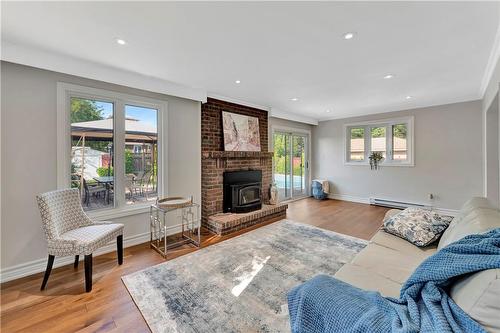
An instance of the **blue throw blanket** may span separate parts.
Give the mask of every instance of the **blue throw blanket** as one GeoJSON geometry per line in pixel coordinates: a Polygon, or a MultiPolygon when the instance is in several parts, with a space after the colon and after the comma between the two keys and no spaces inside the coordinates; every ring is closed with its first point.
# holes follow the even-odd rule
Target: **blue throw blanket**
{"type": "Polygon", "coordinates": [[[402,287],[399,299],[382,297],[379,292],[365,291],[331,277],[320,275],[290,291],[288,299],[292,333],[319,332],[436,332],[485,332],[483,328],[466,314],[447,294],[447,289],[453,278],[469,273],[500,267],[500,229],[495,229],[485,234],[468,236],[447,246],[428,258],[419,266],[402,287]]]}

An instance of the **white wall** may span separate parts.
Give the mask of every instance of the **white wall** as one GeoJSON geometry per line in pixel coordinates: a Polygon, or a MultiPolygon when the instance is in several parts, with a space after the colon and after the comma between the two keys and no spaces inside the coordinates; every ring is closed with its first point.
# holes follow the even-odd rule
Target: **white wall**
{"type": "Polygon", "coordinates": [[[499,136],[499,104],[498,93],[485,114],[486,122],[485,128],[486,132],[486,147],[485,156],[486,160],[485,164],[486,182],[486,195],[492,204],[499,206],[500,202],[500,185],[499,162],[499,143],[500,145],[499,136]]]}
{"type": "Polygon", "coordinates": [[[333,192],[338,196],[354,200],[366,200],[371,197],[395,199],[418,203],[428,203],[428,193],[433,193],[436,197],[433,203],[435,207],[446,209],[458,209],[469,197],[482,195],[482,124],[481,101],[467,102],[403,111],[321,122],[313,130],[313,178],[328,178],[333,186],[333,192]],[[415,115],[415,167],[384,167],[372,172],[368,166],[358,166],[344,165],[344,149],[343,124],[371,120],[415,115]]]}
{"type": "Polygon", "coordinates": [[[289,120],[273,117],[269,117],[269,136],[268,134],[269,142],[269,151],[272,151],[273,147],[273,136],[272,131],[273,127],[287,128],[288,129],[295,130],[299,132],[312,132],[312,130],[315,125],[312,125],[304,123],[289,120]]]}
{"type": "Polygon", "coordinates": [[[491,75],[490,80],[487,85],[482,99],[482,108],[483,112],[485,112],[493,101],[499,90],[500,76],[500,59],[497,59],[497,62],[495,66],[491,75]]]}
{"type": "Polygon", "coordinates": [[[500,163],[500,118],[498,114],[499,104],[500,66],[500,60],[498,58],[485,89],[482,101],[483,123],[483,166],[484,170],[483,174],[484,194],[495,205],[500,206],[500,191],[500,163]],[[496,136],[498,141],[493,141],[496,136]],[[495,123],[495,117],[497,120],[496,125],[495,123]]]}
{"type": "MultiPolygon", "coordinates": [[[[56,82],[64,82],[168,101],[168,195],[194,195],[195,202],[201,202],[201,172],[200,103],[189,100],[125,87],[25,66],[2,62],[1,69],[2,120],[1,125],[1,207],[1,268],[3,277],[15,276],[20,270],[26,274],[33,273],[33,269],[43,270],[46,258],[46,245],[35,197],[39,193],[56,189],[56,82]]],[[[143,242],[148,239],[149,223],[148,214],[139,214],[114,220],[125,224],[125,245],[143,242]]],[[[56,264],[64,261],[56,259],[56,264]]]]}

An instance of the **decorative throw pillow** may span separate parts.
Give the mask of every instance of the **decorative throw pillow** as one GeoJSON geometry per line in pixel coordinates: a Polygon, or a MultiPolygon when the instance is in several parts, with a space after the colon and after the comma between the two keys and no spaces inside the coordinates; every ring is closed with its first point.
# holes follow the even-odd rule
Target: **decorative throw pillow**
{"type": "Polygon", "coordinates": [[[387,232],[402,238],[420,247],[425,247],[436,241],[452,221],[453,217],[449,216],[441,215],[426,209],[410,207],[391,217],[384,220],[384,230],[387,232]]]}

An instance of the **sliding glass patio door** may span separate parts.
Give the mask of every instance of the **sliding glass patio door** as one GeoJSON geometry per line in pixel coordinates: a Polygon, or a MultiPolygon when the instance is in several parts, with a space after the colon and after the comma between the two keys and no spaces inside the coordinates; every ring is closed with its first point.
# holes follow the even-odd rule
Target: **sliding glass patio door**
{"type": "Polygon", "coordinates": [[[308,195],[308,142],[308,134],[294,133],[282,131],[274,131],[273,136],[274,157],[273,170],[273,180],[277,185],[280,201],[302,197],[308,195]]]}
{"type": "Polygon", "coordinates": [[[307,139],[305,135],[298,135],[292,134],[291,139],[292,148],[291,151],[292,157],[291,155],[292,168],[291,166],[292,174],[292,197],[295,198],[305,196],[307,195],[306,180],[306,168],[307,164],[306,155],[306,143],[307,139]]]}

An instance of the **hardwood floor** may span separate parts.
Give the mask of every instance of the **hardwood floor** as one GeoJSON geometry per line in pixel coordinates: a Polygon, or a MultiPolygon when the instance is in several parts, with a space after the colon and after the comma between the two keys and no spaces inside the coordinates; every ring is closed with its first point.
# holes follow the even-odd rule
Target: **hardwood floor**
{"type": "Polygon", "coordinates": [[[325,229],[367,240],[371,239],[381,225],[385,213],[389,210],[388,208],[344,201],[334,200],[326,200],[320,201],[310,198],[296,201],[289,205],[287,213],[287,218],[299,222],[316,226],[325,229]]]}
{"type": "MultiPolygon", "coordinates": [[[[95,257],[93,268],[93,290],[89,293],[84,293],[84,269],[81,261],[78,269],[74,269],[72,264],[52,270],[46,291],[39,291],[43,273],[1,284],[0,319],[2,332],[150,332],[146,324],[121,281],[122,276],[165,261],[161,256],[149,248],[149,244],[142,244],[124,249],[124,265],[118,266],[115,252],[95,257]]],[[[389,209],[362,204],[333,200],[318,201],[310,198],[290,203],[287,215],[288,219],[317,226],[326,229],[369,240],[380,227],[384,214],[389,209]]],[[[215,236],[203,231],[202,238],[202,248],[257,228],[253,227],[244,231],[221,237],[215,236]]],[[[168,260],[196,250],[188,246],[171,251],[168,260]]]]}

